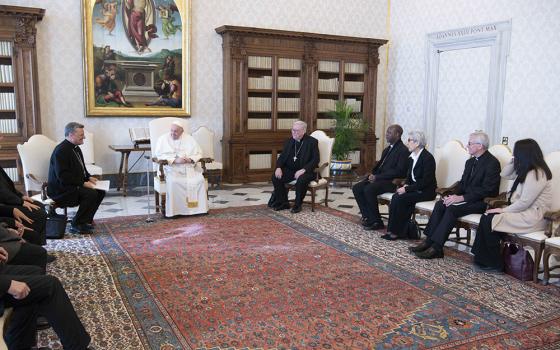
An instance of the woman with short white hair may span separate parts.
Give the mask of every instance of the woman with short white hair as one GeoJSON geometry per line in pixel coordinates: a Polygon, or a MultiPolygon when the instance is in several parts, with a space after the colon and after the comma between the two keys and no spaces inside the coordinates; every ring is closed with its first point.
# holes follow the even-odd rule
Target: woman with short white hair
{"type": "Polygon", "coordinates": [[[406,180],[402,186],[398,188],[396,192],[392,197],[389,209],[389,219],[387,229],[387,234],[380,237],[389,240],[405,239],[418,237],[409,237],[407,230],[409,220],[413,214],[415,205],[417,202],[433,200],[436,195],[435,191],[437,186],[435,175],[436,164],[433,155],[425,149],[426,143],[426,139],[424,133],[420,131],[411,131],[408,135],[407,146],[410,153],[406,180]]]}

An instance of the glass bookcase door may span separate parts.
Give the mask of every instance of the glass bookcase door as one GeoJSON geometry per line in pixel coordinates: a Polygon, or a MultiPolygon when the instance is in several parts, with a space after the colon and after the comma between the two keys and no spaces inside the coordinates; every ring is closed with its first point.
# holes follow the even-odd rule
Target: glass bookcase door
{"type": "Polygon", "coordinates": [[[287,130],[291,129],[293,122],[297,120],[301,119],[301,72],[302,60],[294,58],[285,58],[279,57],[277,62],[276,101],[276,130],[287,130]]]}
{"type": "Polygon", "coordinates": [[[17,119],[15,86],[13,64],[12,66],[13,46],[11,41],[0,40],[0,134],[19,134],[17,119]]]}
{"type": "Polygon", "coordinates": [[[318,61],[318,79],[317,88],[318,92],[317,101],[317,110],[316,127],[317,129],[326,130],[332,129],[335,125],[335,120],[328,116],[328,112],[335,110],[335,105],[340,97],[340,86],[341,76],[340,72],[341,62],[332,60],[334,61],[318,61]]]}
{"type": "Polygon", "coordinates": [[[272,102],[273,90],[272,83],[273,79],[272,68],[272,57],[268,56],[248,56],[248,86],[247,115],[247,130],[270,130],[272,127],[272,102]]]}

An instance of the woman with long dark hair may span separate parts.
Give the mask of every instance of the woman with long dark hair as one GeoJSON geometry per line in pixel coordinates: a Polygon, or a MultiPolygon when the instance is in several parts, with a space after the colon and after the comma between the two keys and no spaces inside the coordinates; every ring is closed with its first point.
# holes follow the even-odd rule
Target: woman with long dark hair
{"type": "Polygon", "coordinates": [[[545,161],[543,154],[537,142],[532,139],[523,139],[515,142],[512,161],[502,169],[501,176],[513,180],[513,184],[508,194],[508,207],[489,209],[481,218],[472,250],[474,261],[479,270],[490,272],[501,272],[503,268],[503,261],[500,251],[500,243],[502,232],[513,233],[527,233],[544,230],[546,224],[543,216],[550,208],[552,200],[552,192],[551,183],[552,173],[545,161]]]}

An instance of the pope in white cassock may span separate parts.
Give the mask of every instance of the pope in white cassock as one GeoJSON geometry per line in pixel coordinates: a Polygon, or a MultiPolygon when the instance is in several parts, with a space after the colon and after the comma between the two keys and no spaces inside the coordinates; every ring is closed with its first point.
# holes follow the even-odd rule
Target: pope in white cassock
{"type": "Polygon", "coordinates": [[[203,170],[197,161],[202,157],[202,151],[200,147],[193,137],[186,133],[183,126],[178,122],[172,122],[170,132],[159,137],[155,149],[155,156],[159,159],[168,161],[168,165],[164,166],[164,170],[166,182],[166,206],[165,215],[169,217],[177,215],[188,215],[208,213],[207,185],[203,175],[203,170]]]}

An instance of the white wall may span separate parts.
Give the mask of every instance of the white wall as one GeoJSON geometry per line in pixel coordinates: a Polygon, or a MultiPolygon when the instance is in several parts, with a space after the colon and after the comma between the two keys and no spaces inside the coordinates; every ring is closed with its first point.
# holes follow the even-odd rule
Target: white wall
{"type": "MultiPolygon", "coordinates": [[[[557,60],[560,55],[560,41],[558,35],[560,31],[560,1],[554,0],[533,1],[529,0],[455,0],[451,2],[444,0],[391,0],[391,30],[390,37],[392,43],[389,55],[388,118],[393,122],[401,123],[405,129],[424,129],[423,107],[424,103],[425,55],[425,35],[434,32],[512,19],[511,47],[507,67],[503,117],[502,136],[508,136],[511,148],[516,140],[528,137],[536,139],[546,153],[560,149],[558,138],[560,130],[560,65],[557,60]]],[[[468,140],[466,134],[462,141],[468,140]]],[[[469,122],[458,120],[458,123],[469,122]]]]}
{"type": "MultiPolygon", "coordinates": [[[[218,138],[222,135],[222,38],[213,29],[225,24],[376,38],[386,38],[387,0],[282,0],[192,0],[191,106],[192,116],[190,123],[193,129],[203,124],[216,131],[218,138]]],[[[87,129],[95,134],[95,161],[103,167],[105,173],[117,173],[118,155],[108,149],[108,144],[129,144],[128,127],[146,126],[150,118],[108,117],[85,118],[84,113],[81,23],[82,18],[80,1],[40,0],[4,0],[2,4],[11,5],[41,7],[46,9],[45,17],[38,25],[37,39],[41,114],[43,133],[54,139],[62,139],[64,125],[70,121],[77,121],[85,124],[87,129]]],[[[384,93],[385,60],[382,56],[379,72],[379,114],[384,112],[384,93]]],[[[217,143],[215,147],[217,152],[216,158],[221,159],[221,145],[217,143]]],[[[141,164],[135,171],[141,172],[146,166],[141,164]]]]}

